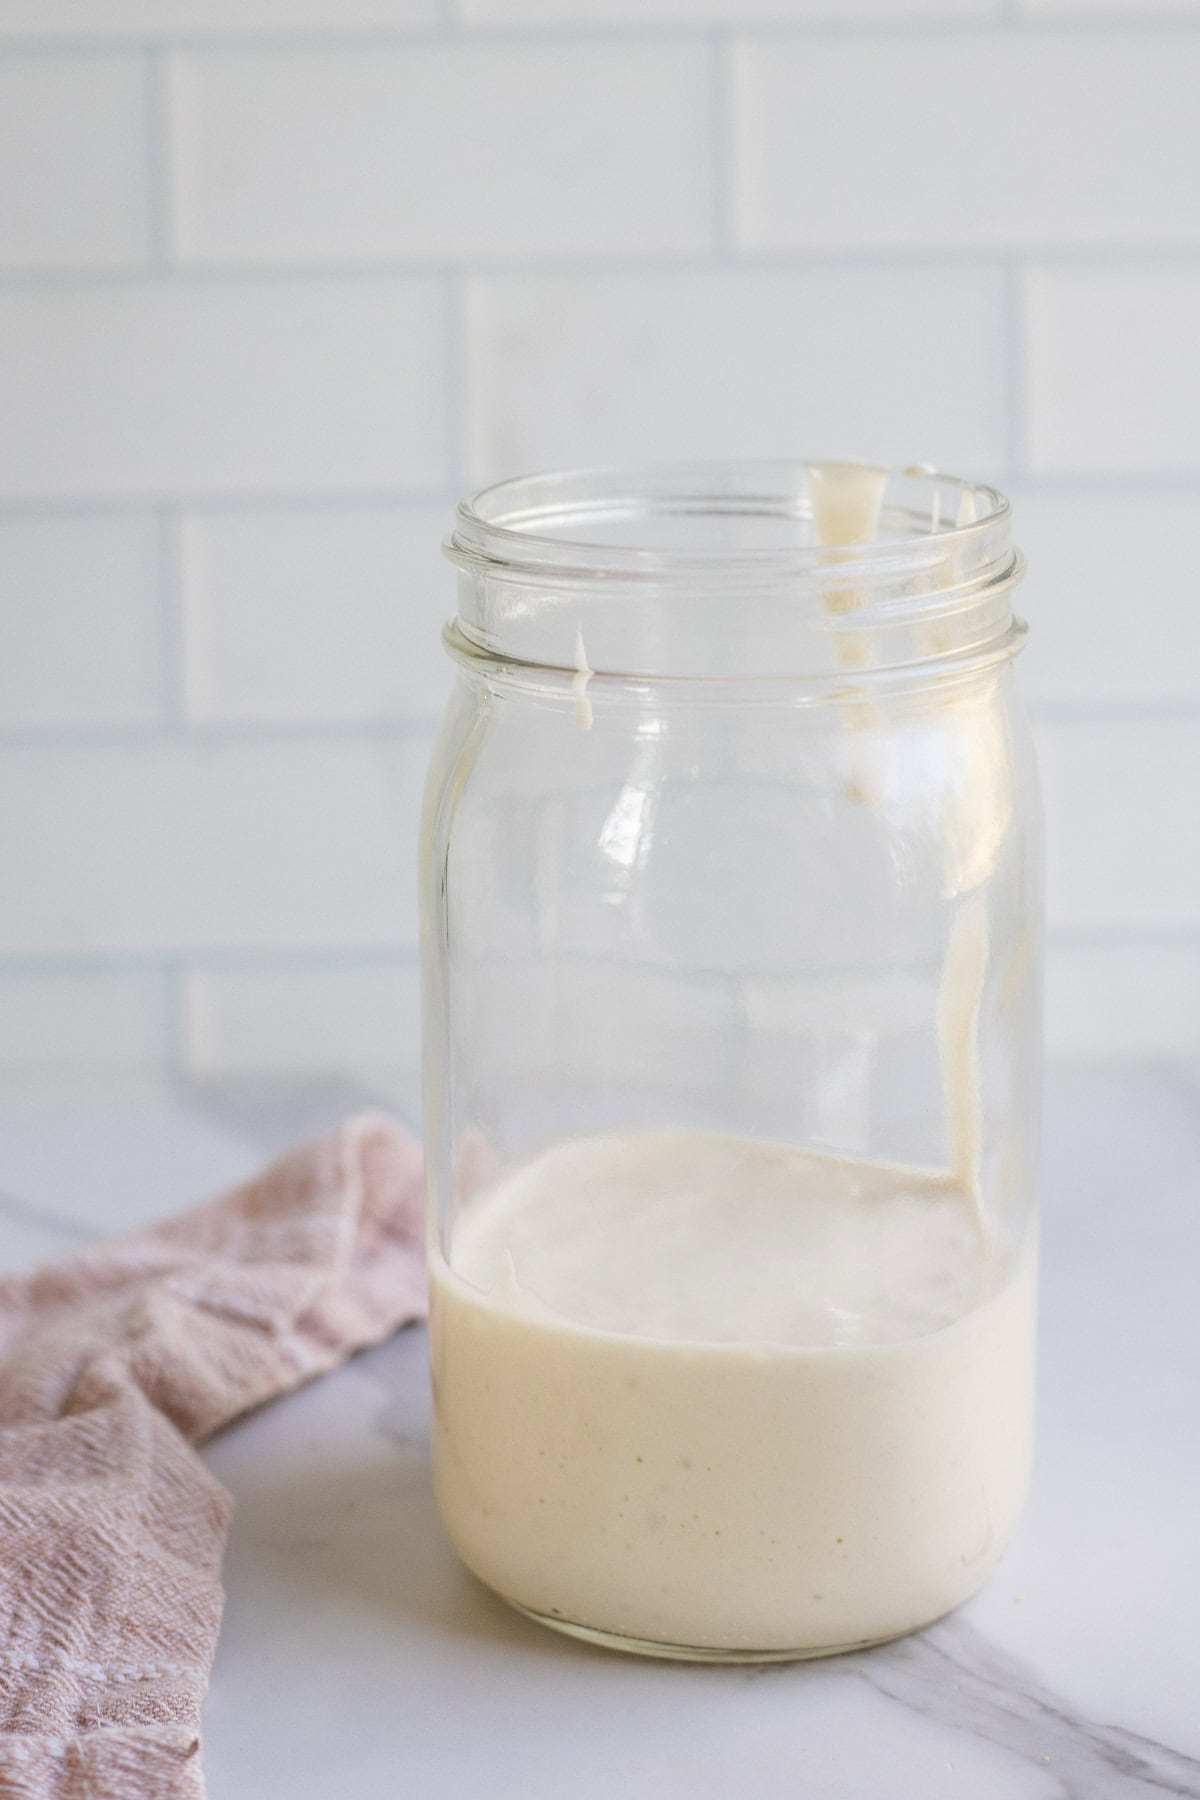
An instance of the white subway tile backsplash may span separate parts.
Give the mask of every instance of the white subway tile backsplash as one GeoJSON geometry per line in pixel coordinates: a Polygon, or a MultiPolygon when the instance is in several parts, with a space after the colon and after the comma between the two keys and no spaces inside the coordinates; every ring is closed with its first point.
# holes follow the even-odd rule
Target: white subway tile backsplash
{"type": "Polygon", "coordinates": [[[159,595],[160,562],[157,526],[151,515],[55,519],[23,517],[0,518],[0,614],[4,621],[0,668],[0,728],[145,724],[161,715],[162,697],[159,595]]]}
{"type": "Polygon", "coordinates": [[[708,57],[699,45],[464,47],[452,44],[408,49],[328,49],[183,55],[174,59],[172,159],[178,202],[177,246],[187,262],[392,257],[421,258],[702,248],[710,239],[708,57]]]}
{"type": "Polygon", "coordinates": [[[0,290],[0,486],[15,495],[97,495],[223,493],[431,485],[446,474],[439,293],[437,283],[376,277],[357,280],[107,283],[0,290]]]}
{"type": "Polygon", "coordinates": [[[1046,802],[1049,861],[1049,916],[1051,926],[1069,929],[1191,929],[1200,926],[1200,834],[1196,830],[1198,776],[1200,772],[1200,718],[1156,721],[1095,720],[1088,723],[1045,725],[1037,732],[1046,802]]]}
{"type": "Polygon", "coordinates": [[[484,478],[535,466],[714,455],[854,454],[986,471],[996,467],[1004,453],[1000,301],[995,277],[943,268],[936,271],[815,271],[807,274],[742,272],[481,278],[470,289],[468,419],[471,469],[484,478]]]}
{"type": "Polygon", "coordinates": [[[744,26],[749,24],[824,21],[843,23],[855,19],[876,23],[881,20],[984,19],[997,17],[1003,0],[459,0],[460,15],[466,23],[500,29],[510,26],[604,25],[662,23],[667,24],[744,26]]]}
{"type": "Polygon", "coordinates": [[[156,971],[98,969],[57,971],[0,970],[0,1073],[80,1072],[145,1073],[161,1067],[168,1050],[163,977],[156,971]]]}
{"type": "Polygon", "coordinates": [[[213,742],[9,750],[0,756],[0,838],[20,875],[0,883],[0,955],[228,949],[408,946],[415,934],[415,846],[427,743],[321,741],[213,742]]]}
{"type": "Polygon", "coordinates": [[[1149,940],[1132,945],[1054,946],[1048,956],[1046,986],[1046,1044],[1050,1056],[1116,1058],[1200,1056],[1200,938],[1194,943],[1155,943],[1149,940]]]}
{"type": "Polygon", "coordinates": [[[737,240],[748,249],[934,248],[1194,244],[1200,242],[1195,170],[1200,164],[1200,39],[1158,33],[1139,40],[1122,33],[1091,35],[852,36],[743,43],[734,59],[734,189],[737,240]]]}
{"type": "Polygon", "coordinates": [[[420,1063],[418,976],[415,962],[398,958],[361,965],[298,965],[287,962],[250,969],[194,968],[185,981],[185,1058],[188,1071],[202,1077],[277,1074],[377,1077],[400,1073],[411,1076],[420,1063]]]}
{"type": "Polygon", "coordinates": [[[1101,706],[1107,703],[1200,703],[1200,611],[1196,591],[1200,566],[1200,497],[1196,492],[1063,495],[1017,492],[1013,496],[1016,539],[1028,557],[1028,575],[1017,597],[1018,610],[1030,620],[1030,639],[1018,668],[1022,689],[1031,701],[1101,706]]]}
{"type": "Polygon", "coordinates": [[[428,28],[440,17],[439,0],[6,0],[0,18],[0,42],[4,37],[31,38],[131,36],[153,38],[211,32],[233,35],[273,32],[345,31],[366,27],[393,29],[428,28]]]}
{"type": "Polygon", "coordinates": [[[453,510],[445,505],[412,509],[334,509],[192,514],[182,522],[184,649],[189,714],[206,722],[270,720],[347,720],[386,717],[438,718],[450,685],[451,665],[441,645],[441,627],[455,610],[454,578],[440,547],[453,510]]]}
{"type": "MultiPolygon", "coordinates": [[[[546,465],[680,456],[858,454],[935,463],[1015,485],[1016,536],[1031,564],[1018,604],[1032,626],[1019,677],[1038,714],[1049,827],[1048,1041],[1052,1055],[1200,1054],[1200,614],[1196,541],[1200,490],[1200,108],[1198,0],[4,0],[0,0],[0,962],[0,1071],[139,1072],[181,1064],[198,1076],[411,1076],[416,1060],[415,845],[428,741],[453,673],[439,642],[455,581],[440,552],[453,485],[546,465]]],[[[623,1049],[630,1017],[653,1047],[683,1017],[697,1029],[671,1043],[705,1095],[728,1078],[712,1060],[721,996],[700,984],[680,1014],[677,971],[619,993],[607,971],[584,972],[599,1079],[617,1057],[640,1082],[646,1046],[623,1049]]],[[[544,1084],[564,995],[514,965],[528,1019],[499,1003],[477,1020],[544,1084]]]]}
{"type": "Polygon", "coordinates": [[[1026,276],[1024,329],[1027,347],[1028,460],[1034,474],[1200,471],[1200,268],[1158,263],[1089,268],[1035,268],[1026,276]]]}
{"type": "Polygon", "coordinates": [[[0,269],[137,264],[148,252],[148,200],[146,70],[139,56],[31,56],[0,57],[0,269]]]}

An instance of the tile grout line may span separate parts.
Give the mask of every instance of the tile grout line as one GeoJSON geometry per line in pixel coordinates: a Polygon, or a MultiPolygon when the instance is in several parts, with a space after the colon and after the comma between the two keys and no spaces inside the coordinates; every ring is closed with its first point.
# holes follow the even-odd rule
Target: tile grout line
{"type": "MultiPolygon", "coordinates": [[[[428,489],[365,489],[341,492],[315,491],[266,492],[97,494],[75,493],[21,497],[0,497],[0,523],[33,519],[69,520],[140,516],[157,511],[196,514],[205,517],[334,514],[362,511],[395,511],[401,514],[452,507],[461,495],[461,487],[448,479],[428,489]]],[[[1158,498],[1164,494],[1195,497],[1200,491],[1200,467],[1148,469],[1105,469],[1088,472],[1039,471],[1021,476],[1020,491],[1052,499],[1158,498]]]]}
{"type": "Polygon", "coordinates": [[[241,749],[343,745],[371,746],[412,744],[426,750],[437,732],[438,718],[433,714],[355,719],[210,720],[189,718],[180,713],[151,724],[58,726],[0,727],[0,752],[32,750],[78,752],[113,750],[152,750],[184,742],[197,747],[241,749]]]}
{"type": "Polygon", "coordinates": [[[454,491],[448,482],[429,489],[365,489],[342,492],[293,490],[288,492],[255,491],[210,493],[81,494],[49,495],[15,498],[0,496],[0,521],[32,518],[67,519],[138,515],[160,510],[193,513],[209,516],[282,513],[303,515],[385,510],[403,513],[443,506],[454,491]]]}
{"type": "Polygon", "coordinates": [[[1187,699],[1173,700],[1157,697],[1124,700],[1061,700],[1045,699],[1030,701],[1028,710],[1034,723],[1061,729],[1116,729],[1163,725],[1200,725],[1200,700],[1187,699]]]}
{"type": "MultiPolygon", "coordinates": [[[[292,260],[163,262],[129,267],[72,265],[0,269],[0,294],[152,288],[244,288],[404,282],[434,285],[449,278],[500,281],[515,279],[702,276],[720,267],[711,249],[649,251],[600,249],[589,251],[531,251],[514,255],[484,253],[449,263],[442,255],[318,256],[292,260]]],[[[1194,273],[1200,268],[1200,238],[1192,242],[1165,239],[1137,244],[1115,241],[1078,244],[1019,242],[957,246],[952,244],[870,245],[841,248],[739,249],[738,270],[763,276],[940,274],[959,271],[986,272],[1004,258],[1060,271],[1099,276],[1113,272],[1194,273]]]]}
{"type": "MultiPolygon", "coordinates": [[[[156,973],[173,979],[165,986],[164,1021],[174,1028],[186,1018],[185,983],[197,971],[232,974],[266,972],[417,971],[420,947],[413,940],[386,949],[349,944],[332,947],[295,948],[196,946],[175,952],[129,951],[117,955],[86,951],[38,955],[0,954],[0,979],[25,978],[34,979],[64,975],[156,973]],[[169,1018],[171,1006],[179,1006],[175,1020],[169,1018]]],[[[1046,938],[1051,949],[1079,950],[1170,949],[1200,952],[1200,920],[1194,924],[1050,925],[1046,938]]],[[[668,968],[652,965],[638,972],[687,979],[725,977],[728,971],[674,964],[668,968]]],[[[572,958],[573,965],[613,968],[613,959],[604,957],[572,958]]],[[[778,968],[751,969],[754,979],[780,973],[778,968]]],[[[521,966],[522,958],[509,959],[510,966],[521,966]]]]}
{"type": "MultiPolygon", "coordinates": [[[[63,975],[152,974],[174,978],[175,986],[186,985],[187,978],[198,970],[234,972],[249,970],[326,970],[344,968],[359,970],[416,970],[420,951],[415,939],[386,948],[349,943],[331,947],[273,947],[265,944],[242,948],[216,945],[199,945],[172,952],[159,950],[108,952],[90,950],[39,954],[0,952],[0,978],[44,978],[63,975]]],[[[170,996],[166,983],[162,1018],[166,1023],[170,996]]]]}
{"type": "MultiPolygon", "coordinates": [[[[186,53],[409,49],[444,45],[450,40],[485,49],[551,46],[587,48],[598,43],[628,44],[631,48],[696,39],[713,27],[712,15],[642,23],[633,17],[615,21],[472,25],[459,19],[453,0],[440,0],[430,22],[410,27],[372,25],[239,30],[178,28],[153,34],[133,30],[99,33],[17,34],[0,27],[0,56],[76,57],[178,50],[186,53]]],[[[897,40],[988,38],[1014,31],[1029,37],[1126,37],[1130,35],[1187,37],[1197,32],[1196,18],[1171,11],[1139,12],[1133,3],[1125,11],[1069,17],[1043,16],[1025,9],[1018,0],[1000,0],[999,9],[986,16],[911,15],[862,10],[841,17],[829,14],[787,19],[738,19],[731,8],[727,24],[745,39],[767,42],[863,37],[897,40]]]]}

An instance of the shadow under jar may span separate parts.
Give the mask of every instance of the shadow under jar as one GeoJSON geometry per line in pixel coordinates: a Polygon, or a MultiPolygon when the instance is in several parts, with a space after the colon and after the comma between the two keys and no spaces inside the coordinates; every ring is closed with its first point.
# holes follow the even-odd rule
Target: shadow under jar
{"type": "Polygon", "coordinates": [[[1024,633],[1010,606],[1021,567],[1002,495],[946,476],[853,464],[728,464],[543,475],[497,485],[462,505],[447,549],[458,570],[458,614],[444,635],[459,674],[434,757],[423,824],[422,899],[435,1480],[442,1517],[464,1562],[504,1599],[548,1624],[612,1646],[678,1657],[753,1660],[825,1654],[911,1632],[965,1600],[1001,1555],[1026,1495],[1032,1434],[1036,1240],[1034,1185],[1040,1073],[1041,846],[1034,758],[1011,667],[1024,633]]]}

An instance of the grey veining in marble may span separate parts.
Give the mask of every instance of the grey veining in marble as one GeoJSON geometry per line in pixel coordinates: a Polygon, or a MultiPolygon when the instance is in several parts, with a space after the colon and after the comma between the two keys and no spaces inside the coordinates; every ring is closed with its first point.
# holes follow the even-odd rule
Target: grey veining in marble
{"type": "Polygon", "coordinates": [[[960,1613],[942,1621],[919,1636],[885,1648],[878,1654],[852,1658],[857,1673],[878,1691],[941,1725],[990,1743],[1032,1764],[1031,1775],[1052,1774],[1060,1794],[1078,1800],[1097,1794],[1200,1794],[1200,1760],[1120,1726],[1091,1720],[1066,1703],[1017,1658],[999,1650],[960,1613]]]}
{"type": "MultiPolygon", "coordinates": [[[[912,1640],[823,1663],[725,1670],[644,1663],[561,1640],[509,1612],[462,1571],[442,1536],[429,1485],[424,1333],[414,1329],[222,1435],[207,1454],[238,1502],[226,1565],[228,1608],[206,1715],[206,1761],[212,1800],[384,1800],[401,1793],[425,1800],[599,1800],[618,1791],[632,1800],[878,1800],[1122,1800],[1200,1792],[1200,1436],[1197,1430],[1200,1095],[1192,1070],[1057,1071],[1047,1111],[1041,1405],[1038,1464],[1028,1515],[992,1582],[959,1613],[912,1640]]],[[[177,1091],[0,1095],[0,1267],[14,1267],[153,1217],[245,1174],[297,1136],[378,1097],[348,1088],[263,1086],[177,1091]]]]}

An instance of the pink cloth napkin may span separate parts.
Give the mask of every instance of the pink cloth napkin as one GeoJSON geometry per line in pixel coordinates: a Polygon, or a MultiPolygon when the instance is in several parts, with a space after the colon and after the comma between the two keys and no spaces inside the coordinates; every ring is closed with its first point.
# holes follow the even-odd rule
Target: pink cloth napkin
{"type": "Polygon", "coordinates": [[[180,1217],[32,1274],[0,1281],[0,1795],[5,1800],[171,1800],[202,1797],[198,1726],[221,1616],[220,1560],[231,1511],[231,1499],[190,1448],[235,1417],[320,1373],[425,1312],[422,1158],[418,1142],[384,1117],[362,1116],[277,1162],[258,1179],[180,1217]]]}

